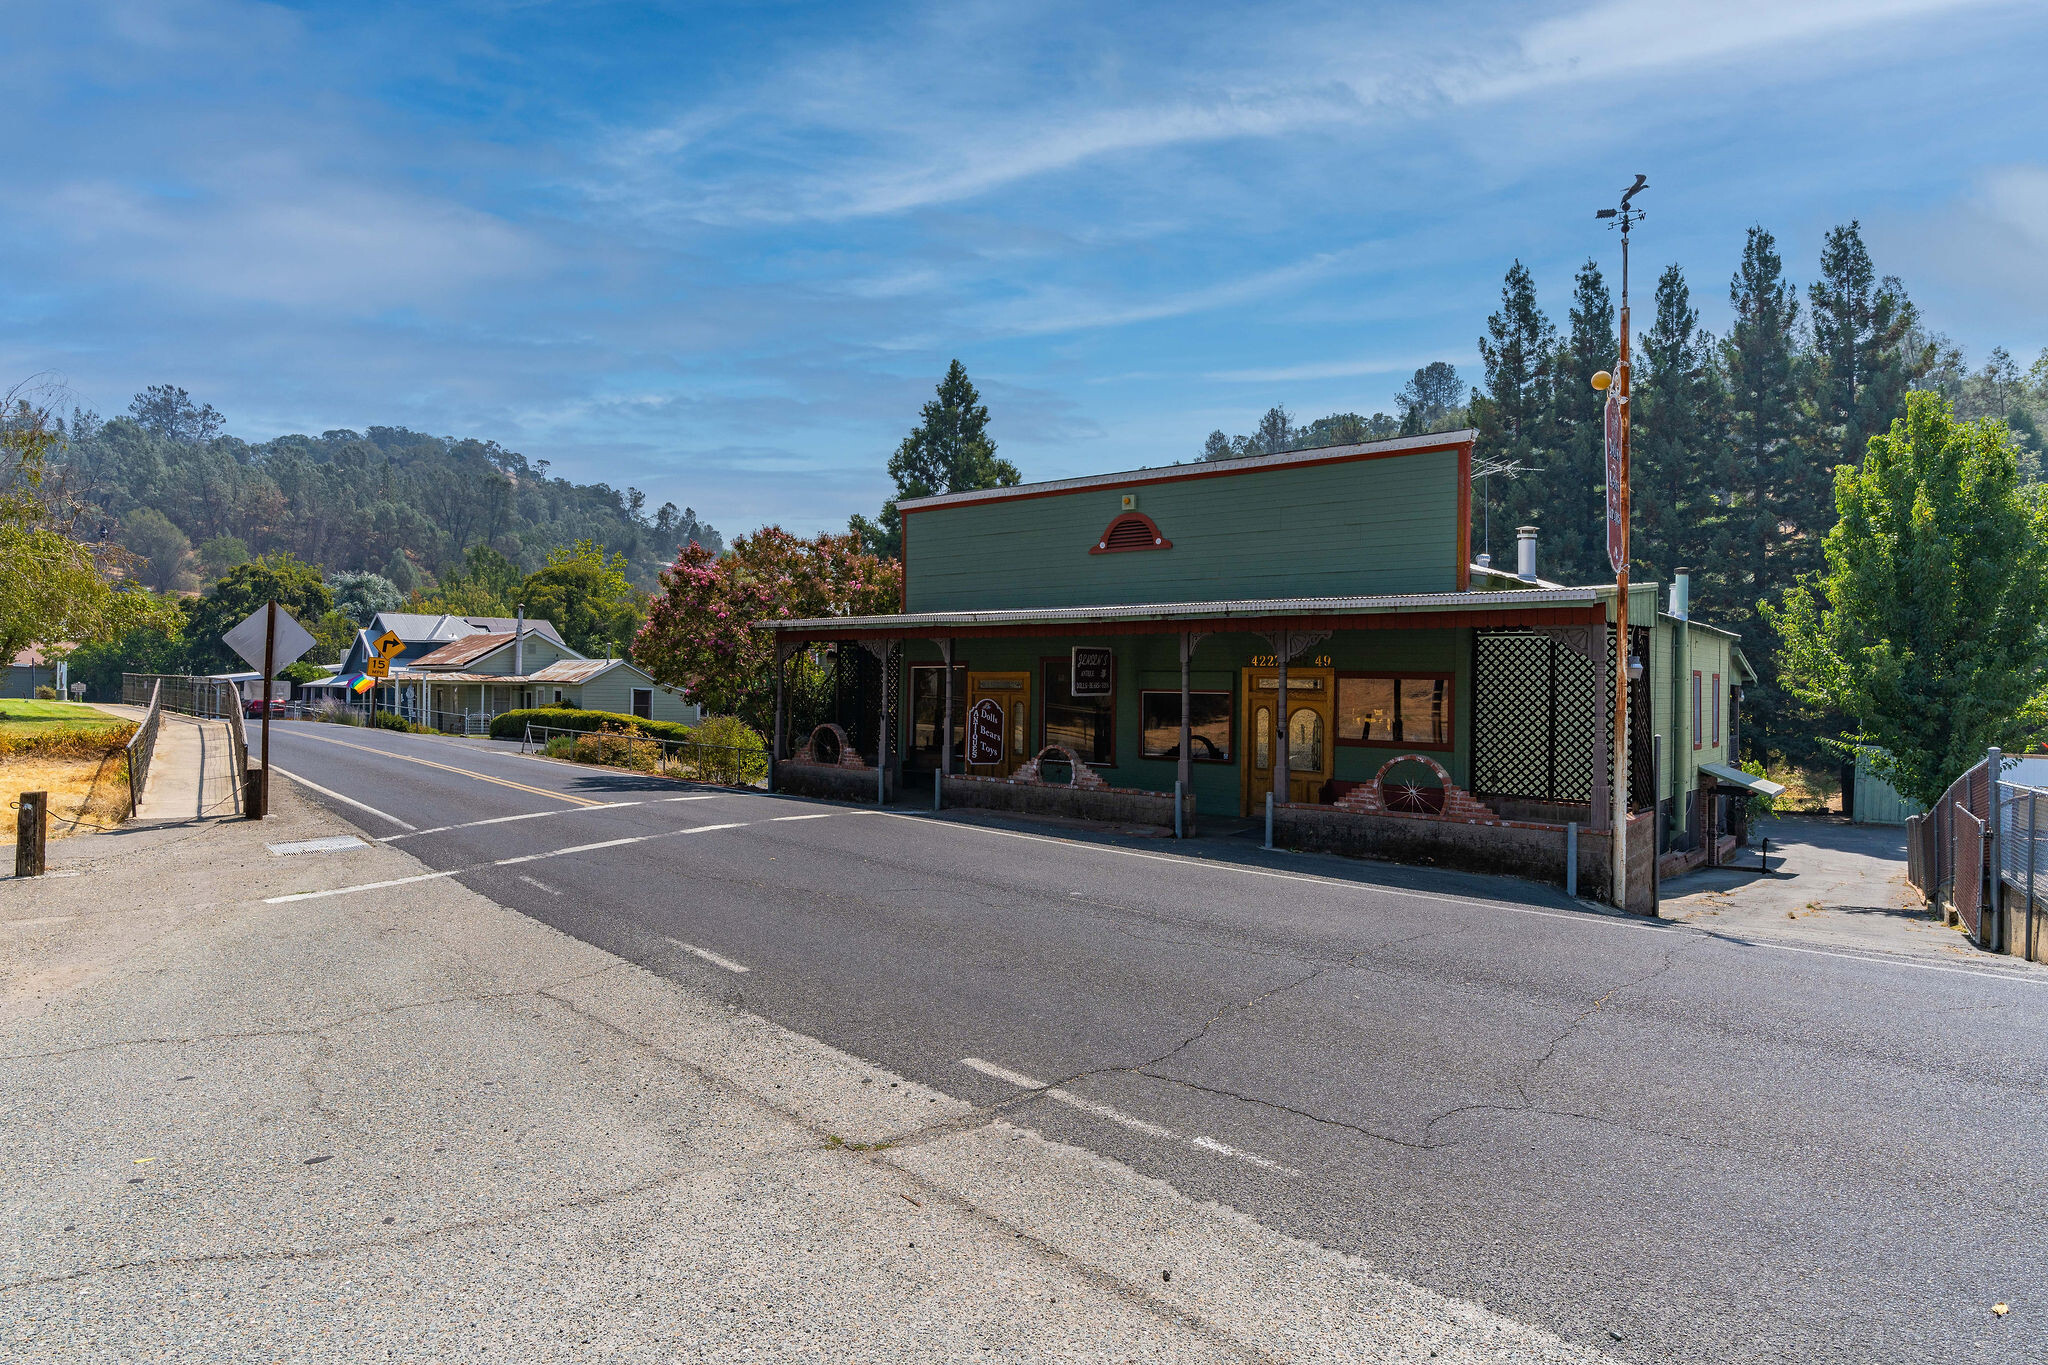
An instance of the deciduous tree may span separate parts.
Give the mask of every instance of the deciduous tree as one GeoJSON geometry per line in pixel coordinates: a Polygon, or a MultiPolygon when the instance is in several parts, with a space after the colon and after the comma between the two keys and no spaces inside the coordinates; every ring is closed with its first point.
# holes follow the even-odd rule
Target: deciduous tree
{"type": "Polygon", "coordinates": [[[1870,442],[1862,466],[1837,467],[1833,493],[1841,519],[1825,539],[1825,570],[1805,577],[1767,617],[1783,642],[1782,677],[1799,700],[1849,716],[1861,728],[1856,740],[1882,746],[1895,766],[1891,780],[1906,794],[1927,803],[1989,747],[2022,739],[2030,722],[2025,710],[2048,683],[2048,496],[2019,487],[2017,449],[2002,422],[1957,423],[1946,400],[1929,392],[1909,396],[1904,417],[1870,442]]]}

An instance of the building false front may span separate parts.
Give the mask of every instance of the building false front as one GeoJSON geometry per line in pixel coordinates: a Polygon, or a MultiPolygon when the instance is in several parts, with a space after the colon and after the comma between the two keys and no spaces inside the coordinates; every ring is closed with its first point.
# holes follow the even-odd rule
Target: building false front
{"type": "MultiPolygon", "coordinates": [[[[1178,783],[1181,822],[1262,819],[1271,794],[1277,839],[1293,844],[1568,880],[1566,848],[1576,845],[1585,887],[1603,887],[1612,713],[1612,585],[1571,587],[1473,565],[1469,545],[1472,431],[930,497],[903,503],[905,582],[902,611],[888,616],[766,621],[781,660],[803,651],[831,670],[831,722],[802,733],[778,720],[776,782],[783,788],[874,799],[880,789],[928,790],[941,770],[945,802],[1173,824],[1178,783]]],[[[1654,790],[1690,792],[1698,764],[1731,751],[1739,658],[1725,636],[1660,613],[1655,584],[1631,596],[1632,650],[1652,685],[1631,688],[1631,790],[1647,833],[1654,790]],[[1701,749],[1661,746],[1681,758],[1652,779],[1664,712],[1656,677],[1680,651],[1703,661],[1701,749]]]]}

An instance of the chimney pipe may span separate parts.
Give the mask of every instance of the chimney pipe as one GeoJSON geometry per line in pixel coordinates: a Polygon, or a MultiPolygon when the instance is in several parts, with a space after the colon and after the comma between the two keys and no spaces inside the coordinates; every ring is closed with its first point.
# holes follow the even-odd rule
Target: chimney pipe
{"type": "Polygon", "coordinates": [[[1670,615],[1680,620],[1689,620],[1689,572],[1687,568],[1680,567],[1674,570],[1674,576],[1670,590],[1670,615]]]}
{"type": "Polygon", "coordinates": [[[1525,581],[1533,582],[1537,580],[1536,559],[1536,541],[1538,528],[1534,526],[1522,526],[1517,528],[1517,577],[1525,581]]]}
{"type": "Polygon", "coordinates": [[[1476,566],[1482,569],[1490,569],[1492,564],[1491,554],[1487,553],[1481,553],[1476,558],[1476,566]]]}
{"type": "Polygon", "coordinates": [[[524,606],[521,602],[517,608],[514,648],[514,676],[523,677],[525,672],[523,662],[524,606]]]}

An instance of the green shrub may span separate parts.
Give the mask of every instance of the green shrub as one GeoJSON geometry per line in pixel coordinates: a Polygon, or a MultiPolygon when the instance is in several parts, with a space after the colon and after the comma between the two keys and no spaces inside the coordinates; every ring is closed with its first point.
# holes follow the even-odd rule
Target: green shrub
{"type": "Polygon", "coordinates": [[[58,700],[58,695],[54,687],[46,685],[40,685],[35,688],[34,696],[36,700],[53,701],[58,700]]]}
{"type": "Polygon", "coordinates": [[[376,728],[414,734],[433,734],[438,732],[429,727],[412,722],[398,713],[387,711],[377,711],[372,713],[371,724],[376,728]]]}
{"type": "Polygon", "coordinates": [[[528,725],[565,730],[592,731],[607,727],[636,729],[642,734],[672,740],[682,740],[694,737],[690,727],[672,722],[644,720],[629,715],[561,706],[557,707],[520,709],[502,713],[493,719],[490,728],[491,737],[499,739],[518,739],[523,737],[528,725]]]}
{"type": "Polygon", "coordinates": [[[549,756],[643,772],[656,772],[659,766],[660,746],[641,736],[634,729],[605,728],[573,736],[553,736],[545,748],[549,756]]]}

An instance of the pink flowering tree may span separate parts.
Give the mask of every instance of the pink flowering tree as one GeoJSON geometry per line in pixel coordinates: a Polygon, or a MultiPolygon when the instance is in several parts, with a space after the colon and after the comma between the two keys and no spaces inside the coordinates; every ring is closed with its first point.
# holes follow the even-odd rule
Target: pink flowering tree
{"type": "Polygon", "coordinates": [[[773,727],[773,634],[754,627],[759,620],[881,614],[900,609],[901,566],[861,551],[855,536],[826,534],[806,540],[773,526],[736,539],[724,555],[715,556],[693,541],[660,576],[660,584],[634,646],[634,659],[660,682],[680,687],[709,714],[734,715],[765,734],[773,727]]]}

